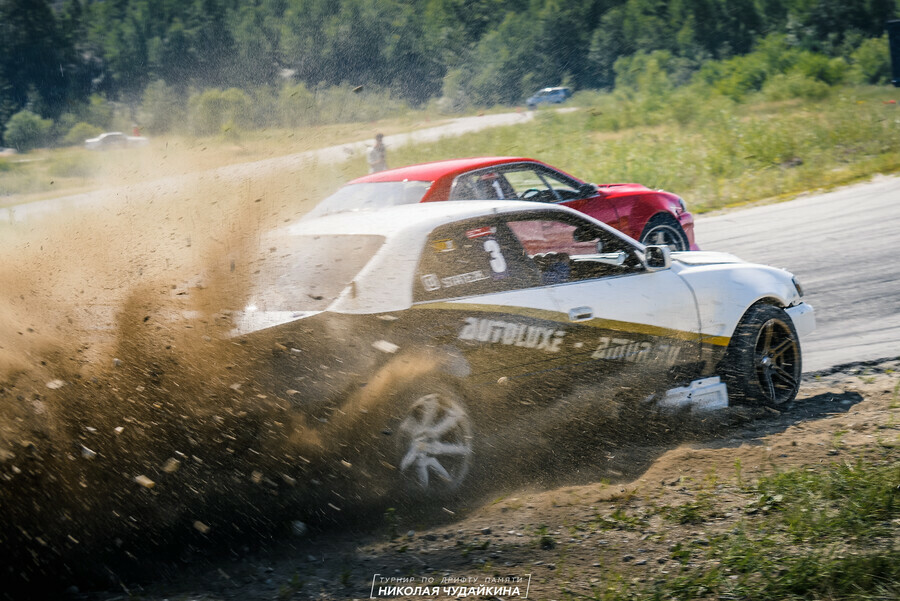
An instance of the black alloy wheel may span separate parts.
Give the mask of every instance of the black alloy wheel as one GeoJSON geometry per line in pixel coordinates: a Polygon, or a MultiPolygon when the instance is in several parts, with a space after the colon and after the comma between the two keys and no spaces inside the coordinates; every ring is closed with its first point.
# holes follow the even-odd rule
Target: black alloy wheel
{"type": "Polygon", "coordinates": [[[759,304],[750,308],[736,329],[730,343],[721,371],[727,383],[729,395],[732,399],[749,403],[776,406],[786,404],[794,399],[799,389],[802,365],[798,335],[791,319],[783,309],[769,304],[759,304]]]}

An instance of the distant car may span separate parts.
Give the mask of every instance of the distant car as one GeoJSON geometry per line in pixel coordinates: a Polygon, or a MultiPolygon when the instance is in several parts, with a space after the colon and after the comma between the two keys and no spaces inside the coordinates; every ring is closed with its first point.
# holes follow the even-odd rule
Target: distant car
{"type": "Polygon", "coordinates": [[[567,87],[549,87],[540,90],[526,100],[526,104],[529,109],[533,109],[542,104],[557,104],[565,102],[572,94],[571,89],[567,87]]]}
{"type": "Polygon", "coordinates": [[[85,148],[92,150],[100,150],[116,148],[132,148],[145,146],[149,144],[149,139],[142,136],[128,136],[121,132],[106,132],[96,137],[85,140],[85,148]]]}
{"type": "Polygon", "coordinates": [[[736,402],[777,406],[792,401],[801,382],[801,339],[815,328],[813,308],[803,302],[800,287],[788,271],[749,263],[720,252],[671,252],[667,246],[644,246],[592,218],[562,206],[543,203],[471,201],[395,207],[301,220],[266,235],[258,244],[262,252],[247,263],[254,282],[231,315],[233,340],[256,356],[255,377],[289,401],[311,434],[335,448],[347,469],[359,470],[357,482],[371,493],[411,489],[443,494],[460,488],[471,468],[486,465],[486,456],[541,432],[570,435],[627,419],[717,410],[736,402]],[[612,395],[625,405],[618,417],[602,401],[612,395]]]}
{"type": "Polygon", "coordinates": [[[534,159],[515,157],[481,157],[440,161],[387,170],[353,180],[324,200],[310,212],[311,217],[334,213],[403,204],[452,200],[522,200],[557,203],[576,209],[610,225],[645,244],[664,244],[676,251],[698,250],[694,237],[693,218],[682,199],[675,194],[633,183],[595,185],[584,182],[560,170],[534,159]]]}

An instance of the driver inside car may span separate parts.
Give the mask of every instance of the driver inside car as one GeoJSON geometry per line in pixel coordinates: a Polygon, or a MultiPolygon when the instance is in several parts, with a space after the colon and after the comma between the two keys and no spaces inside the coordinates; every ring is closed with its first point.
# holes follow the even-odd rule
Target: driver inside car
{"type": "Polygon", "coordinates": [[[571,266],[569,254],[562,252],[547,252],[545,253],[539,253],[531,257],[538,266],[541,272],[541,279],[543,284],[548,285],[562,283],[568,281],[571,273],[571,266]]]}
{"type": "Polygon", "coordinates": [[[500,174],[496,172],[488,172],[478,176],[475,187],[479,194],[478,198],[489,200],[514,200],[518,198],[515,191],[506,179],[500,174]]]}

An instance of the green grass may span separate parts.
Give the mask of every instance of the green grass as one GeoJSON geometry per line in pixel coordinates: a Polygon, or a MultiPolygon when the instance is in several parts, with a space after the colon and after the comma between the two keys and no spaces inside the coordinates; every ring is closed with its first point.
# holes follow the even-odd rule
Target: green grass
{"type": "Polygon", "coordinates": [[[672,507],[667,507],[663,509],[663,515],[669,520],[679,524],[700,524],[707,520],[713,512],[714,505],[709,495],[698,496],[696,501],[672,507]]]}
{"type": "Polygon", "coordinates": [[[540,110],[534,123],[488,130],[475,135],[399,149],[391,152],[391,164],[400,165],[457,156],[518,155],[541,159],[591,182],[602,183],[632,181],[682,194],[693,211],[699,212],[846,183],[878,173],[900,171],[900,110],[897,105],[885,103],[897,94],[892,88],[836,87],[826,99],[814,101],[796,99],[771,103],[761,96],[740,105],[718,96],[706,97],[701,90],[681,89],[671,95],[692,108],[689,115],[677,116],[678,106],[663,103],[638,119],[630,114],[642,107],[639,99],[613,104],[614,95],[595,95],[575,113],[540,110]]]}
{"type": "Polygon", "coordinates": [[[781,499],[774,507],[773,515],[796,541],[828,540],[834,537],[857,539],[870,539],[889,535],[897,527],[890,522],[900,514],[900,464],[884,467],[874,467],[861,462],[838,465],[822,471],[799,470],[778,474],[761,479],[758,485],[758,492],[763,497],[781,499]]]}
{"type": "Polygon", "coordinates": [[[554,538],[550,535],[547,527],[543,525],[536,529],[535,546],[541,549],[547,550],[555,548],[557,543],[554,538]]]}
{"type": "Polygon", "coordinates": [[[689,599],[693,598],[750,599],[757,601],[769,601],[829,599],[892,599],[899,592],[897,584],[900,573],[900,552],[893,550],[886,553],[872,552],[849,556],[836,556],[823,551],[800,556],[787,556],[780,554],[776,548],[767,549],[769,555],[756,555],[751,563],[743,560],[746,553],[755,554],[760,550],[756,547],[747,548],[735,548],[720,566],[706,571],[686,569],[663,584],[658,584],[642,591],[637,596],[625,586],[614,599],[689,599]],[[743,559],[738,562],[731,561],[739,557],[743,559]]]}
{"type": "Polygon", "coordinates": [[[66,148],[62,149],[43,149],[0,159],[0,206],[10,204],[7,199],[19,199],[35,194],[57,195],[69,191],[78,191],[90,180],[103,176],[103,163],[100,154],[77,148],[66,148]]]}
{"type": "Polygon", "coordinates": [[[671,549],[671,557],[682,565],[665,578],[650,582],[629,579],[626,574],[610,573],[605,578],[607,587],[596,590],[591,598],[606,601],[621,601],[635,599],[751,599],[757,601],[808,600],[869,600],[898,598],[900,590],[900,466],[889,455],[886,461],[801,468],[761,478],[755,485],[741,489],[748,498],[748,515],[730,532],[709,537],[709,546],[694,547],[677,544],[671,549]]]}

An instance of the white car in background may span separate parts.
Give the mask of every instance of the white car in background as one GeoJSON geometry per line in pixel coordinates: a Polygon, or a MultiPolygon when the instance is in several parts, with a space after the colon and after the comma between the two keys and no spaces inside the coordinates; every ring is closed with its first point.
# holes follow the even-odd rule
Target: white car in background
{"type": "Polygon", "coordinates": [[[534,109],[541,104],[559,104],[564,102],[573,95],[571,89],[567,87],[548,87],[540,90],[526,100],[526,104],[529,109],[534,109]]]}
{"type": "Polygon", "coordinates": [[[142,136],[128,136],[121,132],[105,132],[96,137],[85,140],[85,148],[91,150],[101,150],[117,148],[133,148],[147,146],[149,143],[149,139],[142,136]]]}
{"type": "Polygon", "coordinates": [[[784,270],[746,262],[721,252],[671,252],[668,246],[644,246],[599,221],[560,205],[512,201],[446,201],[332,215],[295,222],[260,241],[260,255],[247,266],[255,279],[244,308],[233,313],[235,339],[258,349],[269,372],[258,376],[279,391],[289,390],[295,409],[305,414],[305,423],[324,424],[322,438],[338,438],[361,454],[354,464],[363,464],[374,482],[442,494],[459,489],[474,463],[496,448],[498,432],[512,432],[513,439],[560,415],[580,426],[608,419],[602,402],[561,409],[560,398],[589,386],[597,400],[613,395],[638,409],[664,415],[713,410],[737,402],[780,406],[794,399],[801,381],[801,339],[814,329],[814,314],[793,276],[784,270]]]}

